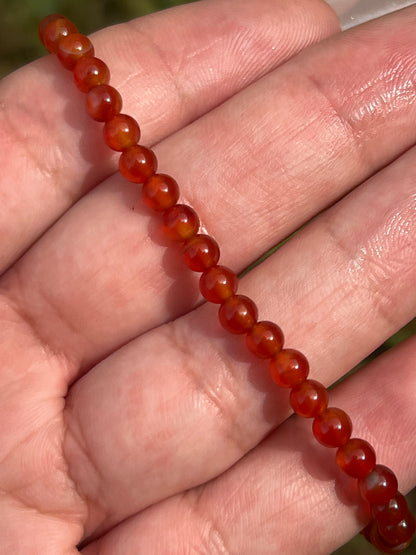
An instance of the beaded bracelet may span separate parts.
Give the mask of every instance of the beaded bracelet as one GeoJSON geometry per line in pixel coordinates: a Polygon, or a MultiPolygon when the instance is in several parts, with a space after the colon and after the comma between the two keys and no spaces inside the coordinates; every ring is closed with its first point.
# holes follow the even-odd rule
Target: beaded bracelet
{"type": "Polygon", "coordinates": [[[219,305],[219,321],[229,333],[245,335],[247,348],[260,359],[269,360],[271,377],[279,386],[290,389],[290,404],[296,414],[306,418],[313,418],[312,430],[316,439],[325,447],[336,448],[336,463],[343,472],[358,480],[358,489],[372,516],[371,520],[362,533],[378,550],[387,553],[399,553],[409,546],[416,528],[415,519],[408,508],[406,500],[398,490],[398,481],[391,469],[377,463],[374,448],[365,439],[351,438],[352,426],[350,417],[340,408],[328,407],[328,390],[320,383],[308,378],[309,364],[305,356],[295,349],[283,348],[284,338],[281,329],[273,322],[258,320],[258,311],[254,302],[246,296],[237,294],[238,277],[232,270],[219,264],[220,252],[218,244],[211,236],[199,233],[200,222],[197,213],[188,205],[178,204],[179,186],[171,176],[157,173],[157,159],[152,150],[138,144],[141,130],[135,118],[121,113],[122,99],[118,91],[109,85],[110,71],[105,63],[94,56],[94,48],[87,36],[80,34],[74,24],[60,14],[51,14],[43,19],[39,26],[39,37],[49,52],[56,54],[64,67],[72,71],[77,88],[86,94],[86,110],[94,120],[104,123],[104,140],[111,149],[121,152],[119,163],[120,172],[127,180],[142,185],[142,198],[145,204],[161,216],[163,221],[162,231],[171,239],[181,245],[184,263],[193,271],[202,273],[199,284],[201,294],[206,300],[219,305]]]}

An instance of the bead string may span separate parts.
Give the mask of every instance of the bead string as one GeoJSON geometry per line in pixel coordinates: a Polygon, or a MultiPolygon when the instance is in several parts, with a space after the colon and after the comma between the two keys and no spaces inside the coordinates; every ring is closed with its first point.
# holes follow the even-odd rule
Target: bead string
{"type": "Polygon", "coordinates": [[[208,301],[219,305],[219,321],[229,333],[245,335],[247,348],[260,359],[269,360],[271,378],[281,387],[290,389],[290,404],[295,413],[306,418],[313,418],[312,430],[316,439],[326,447],[337,448],[336,463],[343,472],[358,480],[358,490],[370,509],[371,520],[362,533],[378,550],[387,553],[400,553],[409,546],[416,528],[415,520],[409,509],[405,498],[398,490],[398,482],[394,472],[382,464],[377,464],[374,448],[365,440],[351,437],[352,429],[351,419],[342,409],[328,406],[328,390],[319,382],[308,378],[309,364],[305,356],[295,349],[283,348],[284,338],[281,329],[273,322],[258,320],[258,311],[254,302],[246,296],[237,294],[238,277],[232,270],[219,264],[220,250],[216,241],[208,235],[199,233],[200,222],[197,213],[188,205],[178,204],[179,190],[177,182],[170,176],[157,173],[157,160],[153,151],[139,144],[140,128],[135,119],[121,112],[122,99],[118,91],[109,85],[110,71],[105,63],[94,56],[94,48],[87,36],[80,34],[74,24],[60,14],[51,14],[43,19],[39,26],[39,37],[49,52],[56,54],[64,67],[72,71],[77,88],[86,94],[87,113],[95,120],[104,123],[104,140],[111,149],[121,152],[119,163],[120,172],[127,180],[142,185],[142,199],[147,206],[162,216],[164,234],[181,245],[184,263],[193,271],[202,273],[199,284],[201,294],[208,301]]]}

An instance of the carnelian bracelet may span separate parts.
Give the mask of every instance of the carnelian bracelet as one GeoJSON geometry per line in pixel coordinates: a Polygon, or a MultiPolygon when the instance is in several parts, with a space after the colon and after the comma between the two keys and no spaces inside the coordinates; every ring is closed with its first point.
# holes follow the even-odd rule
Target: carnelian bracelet
{"type": "Polygon", "coordinates": [[[157,159],[152,150],[138,144],[141,130],[135,119],[122,113],[122,100],[118,91],[109,85],[110,71],[105,63],[94,56],[94,48],[88,37],[79,33],[74,24],[60,14],[53,14],[44,18],[39,26],[40,39],[49,52],[56,54],[64,67],[72,71],[77,88],[86,94],[86,110],[94,120],[104,123],[104,140],[111,149],[121,152],[119,163],[120,172],[129,181],[142,185],[142,197],[145,204],[161,215],[163,222],[162,231],[171,239],[181,245],[185,264],[193,271],[202,273],[199,284],[202,296],[210,302],[219,304],[219,319],[222,326],[232,334],[245,334],[248,349],[261,359],[270,360],[270,376],[279,386],[290,389],[290,404],[296,414],[306,418],[313,418],[313,435],[325,447],[336,448],[336,464],[348,475],[358,480],[358,488],[373,517],[362,533],[376,548],[385,553],[399,553],[409,546],[416,528],[415,520],[403,495],[398,492],[398,482],[394,473],[387,467],[376,463],[375,450],[366,440],[351,437],[352,425],[350,417],[341,409],[328,406],[328,391],[320,382],[308,379],[309,365],[305,355],[293,349],[283,349],[283,333],[276,324],[268,321],[259,321],[257,307],[249,297],[237,294],[238,277],[231,269],[218,264],[220,252],[217,242],[208,235],[199,233],[200,222],[197,213],[188,205],[178,204],[179,186],[171,176],[157,173],[157,159]]]}

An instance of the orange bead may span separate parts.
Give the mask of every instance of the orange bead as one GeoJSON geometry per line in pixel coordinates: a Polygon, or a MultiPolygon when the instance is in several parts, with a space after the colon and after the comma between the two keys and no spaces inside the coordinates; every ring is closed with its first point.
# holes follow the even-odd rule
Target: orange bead
{"type": "Polygon", "coordinates": [[[231,333],[236,334],[242,334],[251,329],[257,320],[258,312],[256,305],[251,299],[243,295],[233,295],[222,302],[222,303],[219,309],[219,319],[222,326],[231,333]]]}
{"type": "Polygon", "coordinates": [[[398,493],[386,503],[381,505],[371,505],[371,511],[372,515],[380,525],[385,526],[393,524],[397,524],[406,517],[408,510],[407,502],[404,496],[399,491],[398,493]]]}
{"type": "Polygon", "coordinates": [[[381,537],[389,544],[393,545],[397,545],[405,543],[410,541],[415,533],[416,527],[415,519],[411,513],[408,510],[406,515],[399,523],[386,525],[379,524],[378,529],[381,537]]]}
{"type": "Polygon", "coordinates": [[[58,14],[51,14],[43,19],[39,25],[38,32],[42,42],[49,52],[53,53],[57,52],[58,45],[61,38],[70,34],[77,33],[78,31],[75,25],[65,17],[58,14]]]}
{"type": "Polygon", "coordinates": [[[157,168],[157,160],[155,154],[148,148],[138,145],[134,145],[124,150],[121,155],[119,161],[119,169],[123,176],[128,180],[135,183],[142,183],[156,172],[157,168]]]}
{"type": "Polygon", "coordinates": [[[363,498],[367,500],[370,504],[379,505],[386,503],[397,494],[398,488],[398,482],[396,477],[392,470],[383,465],[377,464],[372,472],[364,478],[358,480],[358,484],[359,490],[363,498]]]}
{"type": "Polygon", "coordinates": [[[297,350],[291,349],[284,349],[277,353],[270,363],[270,371],[272,379],[281,387],[293,387],[302,383],[307,378],[309,371],[309,364],[305,356],[297,350]]]}
{"type": "Polygon", "coordinates": [[[163,232],[171,239],[178,241],[184,241],[194,236],[198,231],[200,223],[198,215],[190,206],[182,204],[177,204],[167,209],[163,214],[163,232]]]}
{"type": "Polygon", "coordinates": [[[183,257],[186,265],[192,270],[197,272],[201,272],[217,264],[220,256],[220,251],[217,242],[210,236],[203,234],[199,234],[186,241],[183,250],[183,257]]]}
{"type": "Polygon", "coordinates": [[[215,303],[221,303],[226,299],[236,293],[238,286],[238,279],[236,274],[226,266],[216,265],[208,269],[201,275],[200,282],[200,291],[204,298],[209,301],[215,303]]]}
{"type": "Polygon", "coordinates": [[[377,522],[372,520],[362,532],[366,539],[378,550],[383,553],[394,554],[400,554],[409,546],[411,542],[411,538],[408,540],[399,544],[393,545],[390,543],[385,541],[383,537],[381,536],[379,531],[377,522]]]}
{"type": "Polygon", "coordinates": [[[72,33],[62,37],[59,41],[57,49],[57,56],[61,63],[67,70],[73,70],[77,62],[81,57],[86,56],[90,57],[94,56],[94,48],[87,36],[79,33],[72,33]]]}
{"type": "Polygon", "coordinates": [[[376,456],[373,447],[365,440],[357,438],[351,438],[343,446],[339,448],[336,454],[336,461],[339,467],[348,475],[355,478],[363,478],[373,471],[376,463],[376,456]]]}
{"type": "Polygon", "coordinates": [[[86,97],[86,105],[88,114],[96,121],[105,122],[110,120],[121,111],[122,105],[122,99],[120,93],[113,87],[107,84],[101,84],[103,85],[98,85],[90,89],[86,97]]]}
{"type": "Polygon", "coordinates": [[[267,321],[262,321],[254,324],[247,334],[246,339],[246,343],[249,350],[258,357],[264,359],[272,358],[283,346],[284,338],[282,330],[275,323],[267,321]]]}
{"type": "Polygon", "coordinates": [[[95,86],[103,84],[108,84],[110,79],[110,72],[108,66],[101,60],[95,57],[83,56],[76,63],[73,72],[75,84],[80,91],[86,93],[95,86]]]}
{"type": "Polygon", "coordinates": [[[341,409],[333,407],[328,407],[316,417],[313,422],[313,433],[316,439],[323,445],[327,447],[339,447],[345,444],[351,436],[352,428],[352,423],[350,417],[341,409]]]}
{"type": "Polygon", "coordinates": [[[312,418],[317,416],[324,410],[326,409],[328,402],[328,392],[324,385],[317,381],[313,380],[306,380],[293,388],[290,393],[290,403],[295,413],[306,418],[312,418]]]}
{"type": "Polygon", "coordinates": [[[118,151],[122,151],[129,147],[137,144],[140,139],[140,135],[141,135],[139,126],[136,120],[131,116],[124,114],[118,114],[104,124],[104,138],[108,146],[114,150],[118,151]]]}
{"type": "Polygon", "coordinates": [[[163,174],[154,174],[145,181],[142,188],[142,198],[144,203],[150,208],[156,211],[163,211],[171,207],[176,204],[179,198],[179,187],[176,181],[170,176],[163,174]]]}

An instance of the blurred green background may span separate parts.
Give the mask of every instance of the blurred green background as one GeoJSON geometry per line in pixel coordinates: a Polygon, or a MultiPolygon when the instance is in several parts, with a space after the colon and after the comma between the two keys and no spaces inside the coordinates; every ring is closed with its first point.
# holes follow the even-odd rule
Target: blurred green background
{"type": "MultiPolygon", "coordinates": [[[[14,0],[0,0],[0,12],[2,16],[0,22],[0,77],[4,76],[15,69],[45,54],[45,50],[38,40],[37,27],[40,20],[49,13],[62,13],[75,22],[82,32],[87,34],[100,28],[127,20],[156,11],[192,1],[158,0],[14,0]]],[[[373,555],[377,553],[362,537],[358,536],[334,553],[337,555],[373,555]]],[[[378,349],[369,359],[373,358],[416,332],[416,319],[378,349]]],[[[408,497],[414,514],[416,511],[416,488],[408,497]]],[[[416,547],[411,546],[405,553],[409,555],[416,555],[416,547]]]]}

